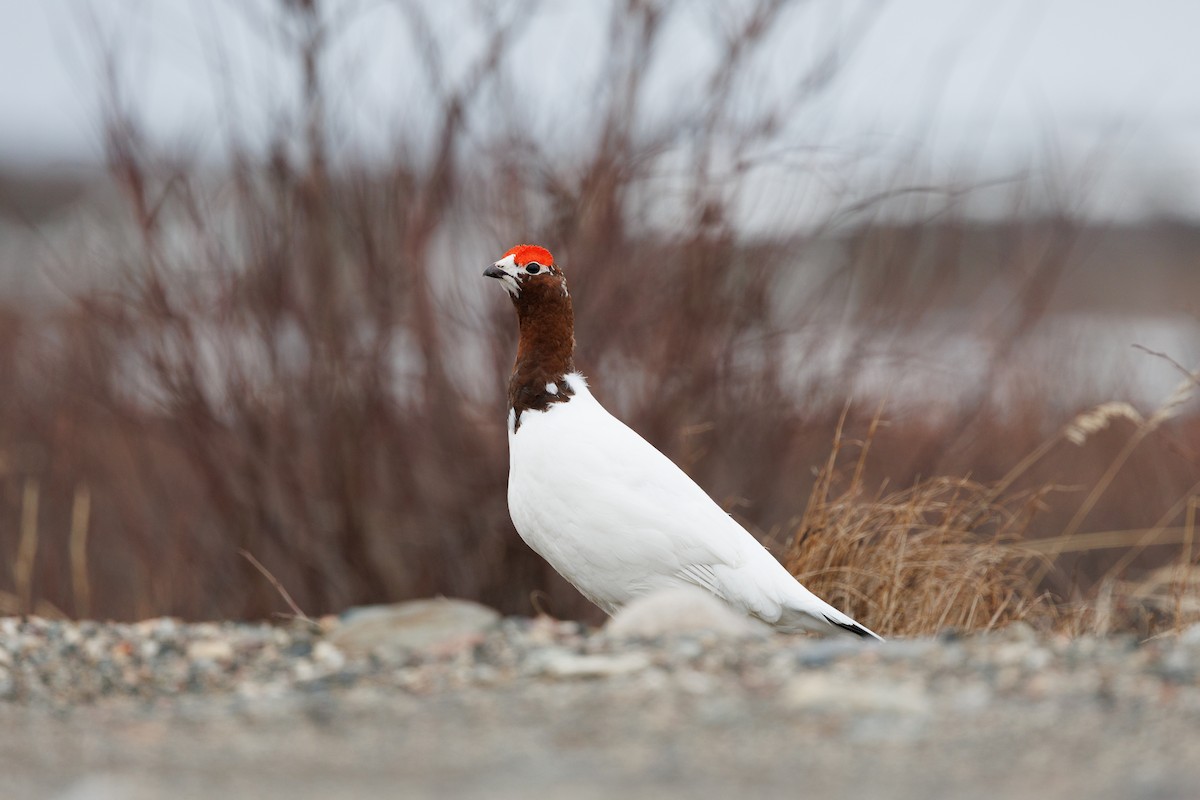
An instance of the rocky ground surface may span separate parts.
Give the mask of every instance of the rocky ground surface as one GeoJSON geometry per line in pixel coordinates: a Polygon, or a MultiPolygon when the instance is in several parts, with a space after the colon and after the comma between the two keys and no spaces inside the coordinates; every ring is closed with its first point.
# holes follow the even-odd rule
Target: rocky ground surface
{"type": "Polygon", "coordinates": [[[481,606],[429,600],[310,624],[184,624],[167,618],[125,625],[0,618],[0,797],[84,800],[235,797],[328,798],[448,796],[514,798],[801,796],[914,799],[935,797],[1194,798],[1200,786],[1200,627],[1144,643],[1124,636],[1071,639],[1042,635],[1023,625],[985,635],[868,644],[848,639],[821,640],[744,631],[690,632],[632,640],[551,620],[501,619],[481,606]]]}

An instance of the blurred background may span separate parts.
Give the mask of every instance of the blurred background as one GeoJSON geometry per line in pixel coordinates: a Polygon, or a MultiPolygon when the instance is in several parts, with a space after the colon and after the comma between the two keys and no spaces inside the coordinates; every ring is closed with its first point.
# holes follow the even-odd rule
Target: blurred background
{"type": "MultiPolygon", "coordinates": [[[[596,620],[597,613],[521,543],[508,520],[504,390],[517,338],[510,303],[480,272],[514,243],[540,242],[564,265],[576,301],[578,361],[601,401],[669,455],[821,592],[822,564],[806,548],[840,481],[857,509],[944,475],[957,487],[905,522],[907,537],[966,488],[1022,506],[1001,528],[1041,561],[1019,563],[1029,597],[1091,604],[1132,580],[1152,614],[1197,603],[1193,541],[1200,475],[1200,421],[1195,376],[1200,350],[1200,7],[1185,0],[1018,2],[799,0],[508,2],[409,0],[0,0],[0,611],[99,617],[260,617],[290,610],[274,580],[309,614],[439,593],[477,599],[506,611],[596,620]]],[[[872,596],[842,601],[871,625],[872,596]]],[[[957,525],[994,543],[997,530],[957,525]]]]}

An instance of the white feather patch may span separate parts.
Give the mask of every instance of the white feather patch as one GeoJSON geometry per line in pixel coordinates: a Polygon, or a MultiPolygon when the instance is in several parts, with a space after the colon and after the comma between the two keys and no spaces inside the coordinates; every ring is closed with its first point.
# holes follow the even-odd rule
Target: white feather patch
{"type": "Polygon", "coordinates": [[[498,268],[504,273],[500,280],[503,287],[511,296],[516,297],[520,292],[520,287],[516,277],[519,272],[515,262],[515,255],[510,254],[498,261],[494,262],[494,266],[498,268]]]}

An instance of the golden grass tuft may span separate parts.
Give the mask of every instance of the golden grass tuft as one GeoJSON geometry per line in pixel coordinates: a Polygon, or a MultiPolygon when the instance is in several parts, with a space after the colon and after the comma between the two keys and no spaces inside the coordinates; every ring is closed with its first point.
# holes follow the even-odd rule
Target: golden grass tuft
{"type": "Polygon", "coordinates": [[[948,630],[983,631],[1050,611],[1031,576],[1031,564],[1043,557],[1018,547],[1045,491],[997,494],[996,489],[967,479],[945,477],[922,480],[907,489],[869,494],[862,477],[871,438],[863,443],[851,473],[838,466],[845,444],[840,423],[828,460],[821,469],[804,514],[783,560],[791,572],[815,593],[886,636],[922,636],[948,630]]]}
{"type": "Polygon", "coordinates": [[[1069,635],[1131,631],[1143,637],[1178,631],[1200,622],[1200,573],[1196,543],[1196,518],[1200,503],[1200,482],[1163,513],[1154,525],[1142,529],[1083,531],[1082,526],[1137,447],[1192,400],[1200,383],[1200,373],[1187,371],[1172,361],[1185,378],[1159,408],[1146,417],[1124,402],[1106,403],[1080,414],[1021,461],[996,484],[985,485],[960,476],[925,479],[902,491],[869,493],[863,482],[865,462],[880,421],[877,413],[850,472],[841,465],[847,409],[840,419],[829,456],[821,470],[783,562],[795,576],[820,596],[885,636],[927,636],[949,629],[978,633],[1024,619],[1069,635]],[[1130,420],[1135,427],[1058,535],[1030,538],[1031,522],[1043,506],[1042,499],[1061,488],[1048,484],[1018,492],[1012,487],[1034,465],[1064,441],[1081,447],[1116,419],[1130,420]],[[1050,595],[1046,578],[1063,571],[1063,556],[1105,550],[1121,554],[1113,566],[1091,583],[1074,582],[1067,598],[1050,595]],[[1174,557],[1134,578],[1126,574],[1148,547],[1179,546],[1174,557]]]}

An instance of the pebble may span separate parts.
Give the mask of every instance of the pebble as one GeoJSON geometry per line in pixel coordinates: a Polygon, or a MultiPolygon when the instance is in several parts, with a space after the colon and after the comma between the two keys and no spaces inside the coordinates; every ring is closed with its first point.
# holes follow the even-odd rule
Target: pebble
{"type": "Polygon", "coordinates": [[[614,635],[615,622],[600,630],[544,617],[501,619],[496,612],[475,604],[439,599],[355,611],[317,625],[299,621],[282,624],[186,623],[165,617],[132,624],[59,621],[34,618],[0,618],[0,702],[63,710],[117,696],[156,701],[185,697],[224,698],[232,709],[240,702],[278,702],[354,691],[424,696],[470,690],[493,691],[539,683],[605,681],[635,696],[654,697],[666,692],[711,703],[769,697],[794,711],[819,714],[921,718],[933,712],[972,714],[1016,703],[1036,710],[1052,703],[1073,713],[1082,708],[1200,708],[1200,636],[1196,628],[1142,642],[1125,635],[1068,638],[1020,626],[993,633],[867,643],[848,638],[816,639],[691,625],[649,636],[653,628],[634,626],[642,635],[632,638],[614,635]]]}
{"type": "Polygon", "coordinates": [[[597,678],[623,676],[642,671],[651,665],[651,659],[644,653],[629,653],[609,655],[580,655],[560,651],[547,654],[539,663],[541,673],[555,678],[597,678]]]}
{"type": "Polygon", "coordinates": [[[781,690],[781,699],[788,707],[798,710],[810,710],[848,714],[878,713],[897,714],[928,714],[932,705],[925,686],[915,680],[865,682],[842,676],[823,673],[810,673],[790,679],[781,690]]]}
{"type": "Polygon", "coordinates": [[[709,593],[698,588],[685,586],[658,591],[635,600],[612,617],[604,628],[611,637],[645,639],[671,635],[706,632],[733,637],[762,637],[770,635],[770,629],[762,623],[736,612],[728,605],[709,593]]]}
{"type": "Polygon", "coordinates": [[[348,654],[360,656],[373,655],[384,660],[399,661],[415,650],[434,650],[449,654],[473,646],[482,640],[483,635],[498,624],[500,616],[495,610],[473,602],[444,598],[435,598],[385,606],[354,607],[342,615],[341,624],[335,625],[329,633],[329,641],[348,654]]]}
{"type": "MultiPolygon", "coordinates": [[[[188,644],[186,650],[186,657],[191,661],[229,662],[234,658],[235,652],[233,644],[229,640],[213,639],[199,639],[188,644]]],[[[153,647],[149,652],[151,657],[157,648],[153,647]]],[[[148,644],[153,646],[153,642],[143,643],[143,645],[148,644]]],[[[143,653],[147,649],[143,647],[143,653]]]]}
{"type": "Polygon", "coordinates": [[[845,637],[809,641],[795,652],[795,662],[800,666],[810,668],[823,667],[851,655],[862,653],[864,649],[878,647],[877,643],[871,643],[845,637]]]}

